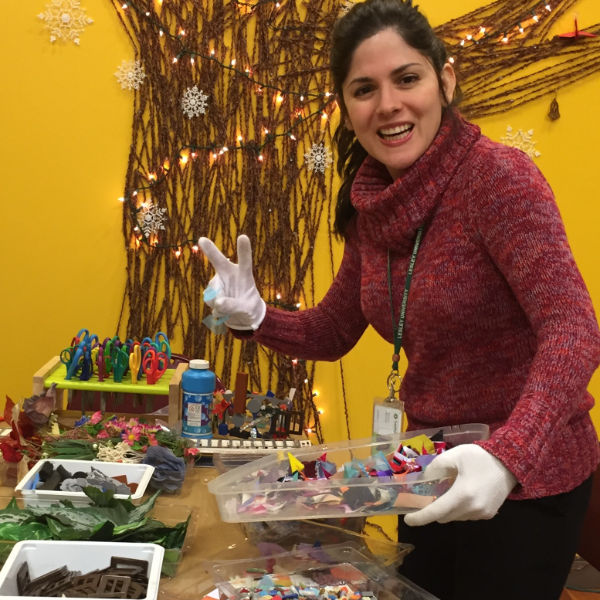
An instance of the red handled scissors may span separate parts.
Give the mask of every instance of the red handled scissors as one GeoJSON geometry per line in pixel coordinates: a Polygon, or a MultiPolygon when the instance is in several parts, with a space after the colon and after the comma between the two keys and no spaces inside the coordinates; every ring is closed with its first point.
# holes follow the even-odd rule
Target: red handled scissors
{"type": "Polygon", "coordinates": [[[167,368],[169,359],[164,352],[157,352],[155,349],[151,348],[145,351],[142,362],[142,366],[143,370],[146,375],[147,383],[151,385],[155,384],[162,376],[165,372],[167,368]]]}

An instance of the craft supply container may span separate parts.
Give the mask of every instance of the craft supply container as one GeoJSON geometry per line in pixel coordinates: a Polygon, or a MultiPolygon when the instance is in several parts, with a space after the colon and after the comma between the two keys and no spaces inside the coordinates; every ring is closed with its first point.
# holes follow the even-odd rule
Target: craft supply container
{"type": "MultiPolygon", "coordinates": [[[[21,599],[17,587],[17,573],[23,563],[27,561],[31,580],[64,566],[71,571],[79,571],[83,574],[108,567],[112,556],[138,559],[148,561],[148,579],[147,594],[143,600],[157,600],[164,549],[160,546],[153,544],[73,541],[38,541],[28,540],[19,542],[14,547],[0,572],[0,597],[15,600],[21,599]]],[[[88,597],[84,600],[97,600],[93,597],[88,597]]]]}
{"type": "MultiPolygon", "coordinates": [[[[307,581],[313,577],[316,583],[326,581],[328,586],[346,585],[354,592],[370,591],[377,600],[437,600],[435,596],[398,574],[395,569],[385,569],[378,562],[359,551],[351,545],[333,545],[329,546],[307,547],[295,551],[244,560],[216,561],[207,565],[221,596],[233,600],[239,600],[249,595],[243,590],[254,588],[265,575],[271,575],[275,583],[289,585],[295,582],[295,577],[302,578],[304,586],[310,586],[307,581]]],[[[317,592],[324,585],[316,585],[317,592]]]]}
{"type": "Polygon", "coordinates": [[[286,451],[277,452],[228,471],[208,483],[208,490],[216,496],[221,518],[226,522],[239,522],[302,519],[313,519],[408,513],[423,507],[445,492],[453,482],[450,478],[429,479],[423,471],[392,477],[376,477],[368,476],[345,478],[343,465],[354,460],[365,461],[379,452],[390,457],[402,441],[421,434],[431,437],[441,430],[449,447],[484,439],[489,436],[489,427],[483,424],[467,424],[407,432],[397,436],[339,442],[297,449],[292,454],[300,462],[316,461],[325,455],[326,461],[334,463],[339,471],[330,478],[279,482],[279,480],[290,473],[289,455],[286,451]]]}
{"type": "Polygon", "coordinates": [[[46,506],[64,500],[69,500],[75,505],[81,506],[90,504],[91,502],[84,492],[70,492],[59,490],[39,490],[34,487],[39,479],[39,472],[46,463],[50,462],[55,469],[61,465],[72,474],[78,471],[90,472],[92,466],[104,474],[110,477],[126,475],[128,483],[137,483],[137,490],[132,495],[122,494],[115,494],[114,497],[118,499],[125,499],[130,498],[132,502],[141,501],[154,471],[154,466],[136,463],[119,463],[96,461],[51,459],[45,459],[37,462],[15,488],[15,492],[20,493],[26,505],[35,506],[46,506]]]}

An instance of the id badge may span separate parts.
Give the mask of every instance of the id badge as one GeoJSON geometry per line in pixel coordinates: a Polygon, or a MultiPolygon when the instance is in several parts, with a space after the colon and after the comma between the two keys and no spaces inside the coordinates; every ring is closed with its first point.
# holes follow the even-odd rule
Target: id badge
{"type": "Polygon", "coordinates": [[[399,434],[402,430],[404,410],[403,403],[399,399],[382,398],[375,398],[373,406],[373,425],[372,429],[373,435],[392,435],[399,434]]]}
{"type": "Polygon", "coordinates": [[[398,399],[401,381],[401,377],[394,368],[387,379],[387,385],[389,392],[387,398],[375,398],[373,408],[373,422],[372,431],[373,435],[393,435],[398,434],[402,431],[404,410],[404,403],[398,399]]]}

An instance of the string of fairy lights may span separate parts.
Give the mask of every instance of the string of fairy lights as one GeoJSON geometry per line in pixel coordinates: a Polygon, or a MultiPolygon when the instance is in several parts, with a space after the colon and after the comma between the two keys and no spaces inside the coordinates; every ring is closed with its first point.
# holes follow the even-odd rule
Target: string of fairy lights
{"type": "MultiPolygon", "coordinates": [[[[301,91],[285,88],[273,82],[266,82],[257,77],[250,66],[239,68],[235,57],[223,60],[217,56],[214,48],[209,48],[206,52],[190,47],[190,36],[183,27],[175,25],[172,31],[160,18],[160,10],[164,1],[157,0],[152,11],[131,0],[121,2],[121,10],[134,10],[140,17],[145,18],[160,38],[167,38],[176,44],[177,50],[173,52],[171,63],[176,64],[187,57],[192,67],[197,60],[214,62],[221,69],[245,80],[254,87],[257,94],[262,94],[265,89],[274,92],[273,104],[278,107],[288,98],[295,98],[301,103],[319,100],[319,106],[304,116],[304,107],[295,108],[295,119],[291,126],[282,131],[275,132],[264,129],[262,142],[244,141],[243,135],[239,134],[234,142],[185,143],[175,152],[174,156],[166,159],[161,166],[148,169],[146,174],[147,184],[139,186],[118,200],[128,203],[131,218],[135,224],[133,229],[136,234],[135,248],[143,244],[156,249],[170,249],[175,258],[179,258],[184,248],[189,247],[194,254],[199,250],[196,243],[198,237],[195,233],[184,239],[160,243],[157,235],[148,235],[138,226],[139,215],[148,205],[137,197],[141,191],[154,189],[170,175],[170,165],[177,161],[182,168],[195,159],[200,152],[207,151],[214,161],[229,151],[250,151],[260,163],[265,160],[263,151],[267,146],[275,144],[279,138],[286,137],[296,142],[299,136],[298,129],[306,122],[314,118],[329,119],[337,107],[335,96],[329,91],[309,90],[301,91]]],[[[460,62],[461,55],[469,45],[496,44],[506,45],[513,41],[523,43],[529,29],[543,22],[544,16],[552,12],[553,8],[551,2],[542,2],[508,26],[504,24],[502,30],[482,24],[450,43],[450,62],[455,65],[460,62]]],[[[260,0],[256,2],[235,2],[240,7],[251,13],[261,6],[270,5],[278,12],[285,3],[272,0],[260,0]]]]}
{"type": "MultiPolygon", "coordinates": [[[[265,160],[263,151],[267,146],[275,144],[278,138],[286,137],[293,141],[297,141],[298,128],[315,118],[327,120],[336,108],[336,100],[330,91],[300,91],[289,89],[263,81],[254,76],[253,70],[248,66],[243,69],[238,67],[236,58],[232,58],[227,61],[219,60],[213,47],[206,52],[189,48],[186,44],[189,37],[183,27],[176,27],[176,33],[172,33],[169,29],[159,18],[158,12],[146,9],[129,0],[121,3],[121,10],[133,10],[139,15],[145,17],[161,38],[168,38],[178,44],[178,49],[171,59],[173,66],[188,56],[191,67],[195,65],[196,60],[209,61],[215,63],[224,71],[244,79],[255,87],[256,93],[260,95],[266,90],[274,92],[273,103],[278,107],[288,98],[295,98],[301,103],[309,103],[315,100],[319,100],[319,106],[308,114],[304,114],[304,107],[296,107],[294,111],[295,119],[291,126],[283,131],[271,131],[264,128],[262,142],[251,141],[245,142],[242,134],[238,135],[235,142],[225,143],[212,142],[204,144],[184,144],[177,150],[174,157],[166,158],[162,165],[147,172],[147,184],[138,186],[127,195],[119,198],[120,202],[128,204],[136,235],[135,248],[139,248],[141,244],[158,249],[171,249],[175,258],[180,258],[183,248],[189,246],[194,254],[198,252],[197,235],[193,235],[185,239],[170,243],[159,243],[156,235],[146,235],[139,226],[138,216],[147,207],[147,202],[138,200],[140,192],[154,189],[168,177],[173,163],[178,162],[181,168],[197,158],[199,152],[207,151],[214,161],[229,151],[248,151],[254,154],[259,163],[265,160]]],[[[239,6],[248,8],[250,12],[262,5],[271,4],[278,11],[282,3],[271,0],[260,0],[254,3],[236,2],[239,6]]],[[[162,7],[163,1],[157,1],[158,8],[162,7]]]]}
{"type": "MultiPolygon", "coordinates": [[[[128,330],[155,330],[163,318],[169,331],[178,323],[184,331],[184,348],[210,347],[213,359],[218,350],[231,357],[232,336],[218,336],[209,342],[200,325],[204,309],[197,286],[209,280],[209,269],[199,256],[198,235],[222,239],[224,251],[232,254],[238,232],[254,230],[253,247],[262,254],[256,258],[256,282],[270,304],[292,311],[315,303],[303,287],[312,283],[312,251],[316,232],[332,196],[332,170],[311,175],[302,171],[300,146],[331,141],[332,118],[338,108],[335,96],[328,89],[328,39],[334,19],[352,4],[338,0],[306,0],[305,5],[314,17],[308,22],[295,14],[297,3],[290,0],[222,3],[224,26],[219,30],[208,20],[211,4],[174,0],[112,0],[144,64],[152,66],[148,80],[150,91],[136,91],[134,134],[125,191],[119,200],[124,203],[124,233],[129,242],[127,297],[130,308],[128,330]],[[167,82],[174,90],[202,78],[202,91],[219,98],[209,122],[190,121],[172,112],[173,102],[168,102],[167,82]],[[240,29],[253,19],[261,32],[252,42],[263,46],[251,59],[232,43],[223,43],[223,28],[235,29],[231,42],[237,42],[240,29]],[[167,227],[147,233],[139,219],[150,203],[168,213],[167,227]],[[246,95],[238,127],[227,98],[234,86],[237,94],[246,95]],[[169,310],[157,301],[160,276],[169,283],[169,310]],[[299,54],[285,62],[279,54],[297,41],[299,54]],[[255,203],[253,194],[261,192],[261,207],[255,203]],[[305,59],[312,49],[317,55],[311,63],[305,59]],[[200,194],[193,203],[185,196],[200,194]],[[198,15],[207,20],[198,26],[198,15]],[[141,315],[149,306],[152,314],[141,315]]],[[[554,0],[547,2],[497,0],[483,10],[473,12],[435,28],[449,48],[450,61],[464,74],[461,87],[479,86],[484,77],[510,62],[510,48],[517,52],[513,72],[531,65],[538,47],[530,43],[531,55],[521,60],[519,49],[526,47],[533,31],[538,41],[553,21],[578,0],[554,0]]],[[[269,356],[269,380],[274,369],[279,379],[277,385],[301,384],[305,413],[309,415],[308,426],[321,442],[319,392],[313,389],[314,366],[295,358],[269,356]]],[[[256,348],[243,341],[241,360],[249,368],[251,381],[260,381],[256,348]]],[[[226,379],[231,365],[224,364],[220,373],[226,379]]],[[[253,39],[245,32],[238,39],[253,39]]],[[[483,102],[471,105],[480,111],[483,102]]]]}

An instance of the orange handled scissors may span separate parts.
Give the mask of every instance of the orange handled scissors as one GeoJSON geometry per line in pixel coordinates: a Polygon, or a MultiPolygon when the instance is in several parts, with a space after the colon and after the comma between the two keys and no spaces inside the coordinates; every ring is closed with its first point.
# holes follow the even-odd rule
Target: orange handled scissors
{"type": "Polygon", "coordinates": [[[147,383],[151,385],[155,384],[162,376],[166,371],[168,364],[168,356],[163,352],[158,352],[154,349],[150,347],[144,354],[142,362],[142,366],[143,370],[146,375],[147,383]]]}

